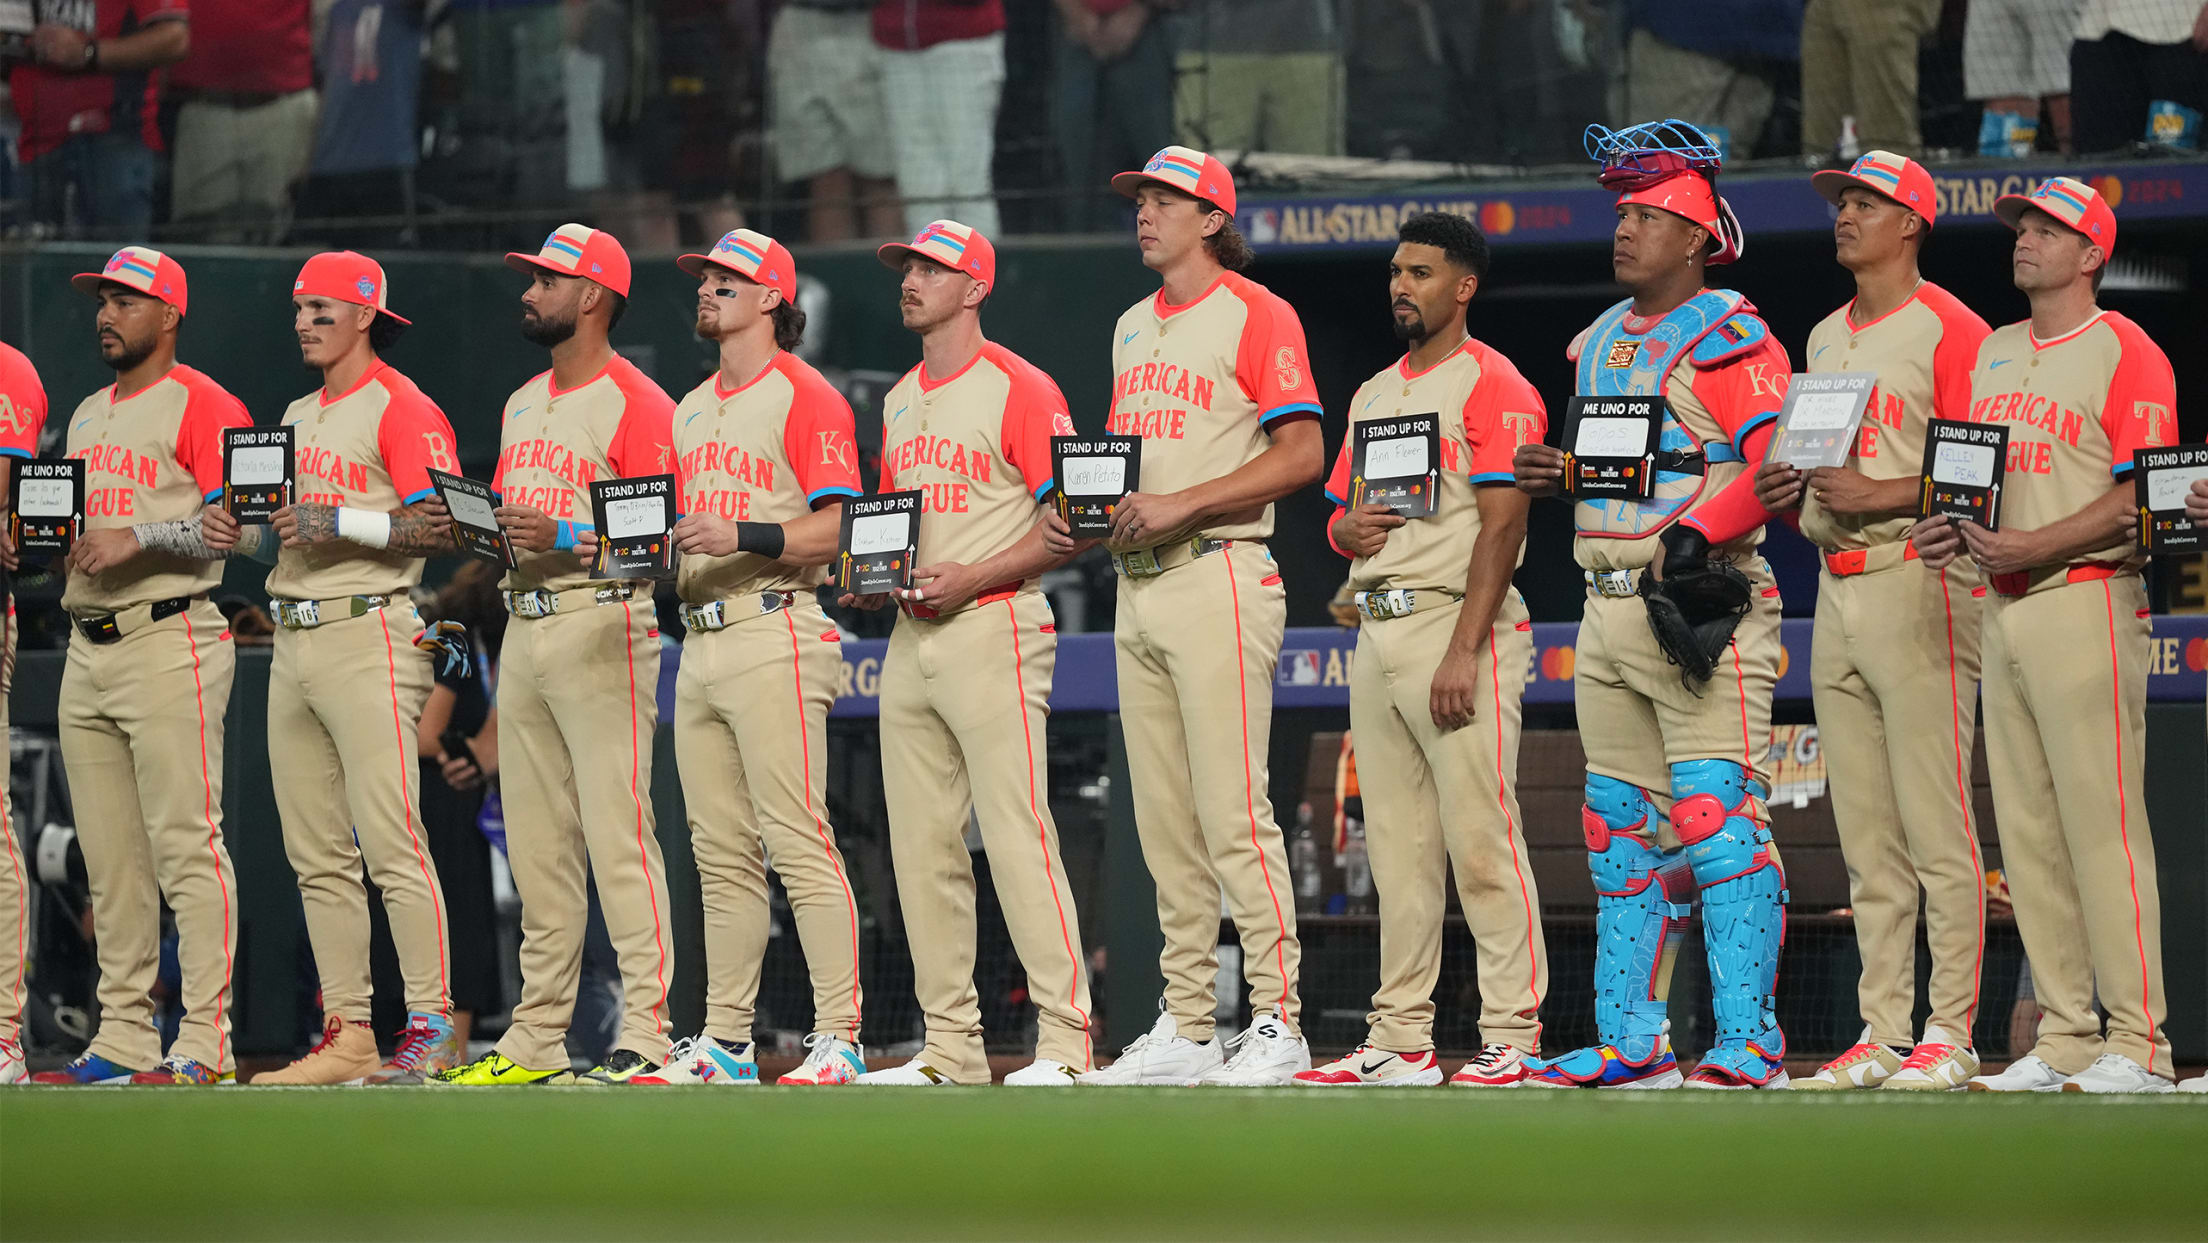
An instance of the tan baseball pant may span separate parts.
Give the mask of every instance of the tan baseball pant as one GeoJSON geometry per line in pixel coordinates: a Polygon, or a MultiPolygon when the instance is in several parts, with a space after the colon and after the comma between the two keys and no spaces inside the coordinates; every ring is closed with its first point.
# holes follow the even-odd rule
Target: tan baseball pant
{"type": "Polygon", "coordinates": [[[1876,1043],[1905,1048],[1914,1042],[1915,936],[1921,888],[1931,961],[1929,1022],[1966,1046],[1972,1043],[1984,950],[1984,872],[1970,797],[1982,589],[1969,562],[1956,562],[1943,576],[1913,559],[1862,574],[1821,576],[1811,662],[1814,709],[1850,891],[1861,961],[1858,1008],[1876,1043]]]}
{"type": "Polygon", "coordinates": [[[718,631],[691,631],[685,643],[676,688],[676,750],[703,899],[707,972],[706,1035],[748,1043],[770,926],[767,861],[783,879],[814,988],[814,1030],[857,1043],[861,1014],[857,911],[846,865],[827,819],[824,788],[827,753],[826,722],[841,671],[841,646],[836,628],[808,591],[793,606],[771,615],[748,617],[718,631]]]}
{"type": "Polygon", "coordinates": [[[1532,639],[1523,601],[1513,589],[1507,596],[1478,659],[1476,678],[1482,693],[1472,724],[1445,734],[1433,722],[1430,695],[1433,678],[1463,610],[1455,600],[1404,617],[1362,621],[1351,677],[1350,714],[1367,827],[1366,843],[1381,913],[1381,979],[1368,1020],[1372,1046],[1389,1052],[1416,1053],[1433,1049],[1434,991],[1439,975],[1446,904],[1445,875],[1453,864],[1463,912],[1476,944],[1482,1042],[1505,1043],[1530,1054],[1539,1053],[1539,1007],[1549,985],[1539,899],[1522,830],[1516,787],[1523,686],[1531,665],[1532,639]]]}
{"type": "Polygon", "coordinates": [[[398,958],[409,1012],[449,1015],[449,953],[442,893],[419,814],[418,722],[432,682],[431,658],[412,645],[424,628],[416,610],[402,595],[385,608],[304,630],[278,629],[275,638],[267,711],[269,759],[288,857],[299,883],[326,1013],[360,1023],[371,1022],[370,923],[362,868],[380,891],[398,958]]]}
{"type": "Polygon", "coordinates": [[[2164,1077],[2173,1071],[2166,1034],[2157,874],[2144,797],[2143,747],[2151,625],[2144,585],[2136,573],[2057,586],[2014,599],[1988,594],[1983,614],[1984,708],[1989,764],[2005,873],[2042,1013],[2034,1053],[2060,1073],[2077,1074],[2104,1051],[2120,1054],[2164,1077]],[[2107,1019],[2106,1040],[2092,1006],[2096,985],[2107,1019]]]}
{"type": "Polygon", "coordinates": [[[522,996],[497,1051],[526,1068],[557,1069],[569,1064],[564,1046],[578,987],[589,883],[595,883],[623,982],[625,1016],[614,1046],[663,1064],[668,1054],[668,988],[674,976],[674,946],[663,857],[656,838],[650,790],[659,653],[655,608],[645,590],[632,601],[563,603],[562,611],[543,618],[512,617],[506,630],[498,688],[498,726],[509,861],[522,905],[522,996]]]}
{"type": "MultiPolygon", "coordinates": [[[[10,778],[11,763],[0,762],[0,835],[6,855],[5,875],[0,875],[0,937],[7,942],[0,945],[0,1044],[19,1044],[28,940],[29,900],[29,872],[19,844],[13,811],[10,778]]],[[[9,738],[10,702],[18,641],[13,593],[8,595],[4,620],[0,620],[0,741],[9,738]]]]}
{"type": "Polygon", "coordinates": [[[230,988],[237,934],[235,876],[222,833],[223,726],[235,670],[235,653],[220,610],[202,598],[178,615],[146,623],[144,607],[123,612],[124,637],[105,646],[73,634],[67,653],[59,710],[59,737],[90,886],[100,971],[100,1025],[89,1051],[134,1069],[151,1069],[163,1059],[150,994],[158,973],[161,907],[165,899],[177,922],[184,1016],[170,1051],[222,1073],[235,1070],[230,1040],[230,988]]]}
{"type": "Polygon", "coordinates": [[[1047,717],[1057,642],[1049,604],[1039,592],[1023,591],[937,620],[899,617],[885,658],[880,685],[880,737],[894,867],[926,1030],[925,1058],[957,1084],[990,1082],[973,974],[976,944],[975,881],[965,837],[970,814],[977,822],[1013,946],[1025,968],[1038,1019],[1036,1056],[1083,1071],[1093,1067],[1091,1003],[1077,913],[1048,804],[1047,717]]]}
{"type": "Polygon", "coordinates": [[[1273,688],[1285,623],[1285,597],[1278,570],[1264,544],[1238,541],[1227,549],[1149,577],[1120,577],[1116,621],[1117,679],[1133,801],[1144,858],[1155,882],[1163,946],[1164,1005],[1182,1036],[1202,1042],[1213,1037],[1221,890],[1241,938],[1253,1014],[1272,1013],[1300,1033],[1300,945],[1283,841],[1269,798],[1268,757],[1273,688]]]}
{"type": "MultiPolygon", "coordinates": [[[[1736,564],[1756,587],[1753,607],[1739,624],[1714,676],[1696,692],[1688,690],[1652,635],[1644,602],[1637,597],[1610,598],[1589,593],[1576,643],[1574,688],[1577,720],[1590,771],[1634,784],[1649,792],[1668,813],[1671,764],[1717,758],[1738,763],[1767,786],[1771,776],[1763,766],[1769,748],[1772,699],[1783,651],[1779,636],[1780,601],[1767,565],[1758,557],[1736,564]]],[[[1678,845],[1667,824],[1659,836],[1665,849],[1678,845]]],[[[1768,824],[1768,810],[1759,805],[1749,814],[1768,824]]]]}

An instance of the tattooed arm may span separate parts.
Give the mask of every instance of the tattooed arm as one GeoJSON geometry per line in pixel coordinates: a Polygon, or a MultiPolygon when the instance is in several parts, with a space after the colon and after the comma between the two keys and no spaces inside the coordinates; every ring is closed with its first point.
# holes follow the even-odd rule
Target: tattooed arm
{"type": "Polygon", "coordinates": [[[390,515],[390,550],[420,557],[457,552],[450,517],[444,506],[432,499],[393,511],[390,515]]]}
{"type": "Polygon", "coordinates": [[[198,560],[220,560],[232,555],[244,555],[273,565],[278,544],[265,527],[241,527],[223,511],[210,507],[191,519],[135,524],[131,529],[143,550],[166,553],[198,560]],[[228,532],[210,531],[207,519],[210,509],[228,523],[228,532]]]}
{"type": "Polygon", "coordinates": [[[285,507],[272,516],[271,526],[286,547],[306,547],[343,539],[374,549],[391,551],[408,556],[427,556],[454,550],[449,517],[442,507],[427,501],[383,513],[313,502],[300,503],[285,507]]]}

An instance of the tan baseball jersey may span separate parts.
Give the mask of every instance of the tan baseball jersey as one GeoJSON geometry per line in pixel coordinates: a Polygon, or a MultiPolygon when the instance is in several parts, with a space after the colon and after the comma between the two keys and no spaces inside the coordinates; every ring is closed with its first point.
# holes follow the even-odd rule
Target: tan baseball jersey
{"type": "MultiPolygon", "coordinates": [[[[1173,493],[1242,468],[1268,448],[1268,430],[1286,420],[1318,417],[1321,411],[1300,321],[1289,304],[1261,285],[1231,270],[1189,304],[1167,303],[1162,290],[1123,312],[1114,330],[1113,362],[1114,382],[1108,432],[1142,437],[1141,486],[1148,493],[1173,493]]],[[[1272,533],[1273,511],[1270,506],[1222,517],[1204,526],[1202,533],[1215,538],[1264,539],[1272,533]]]]}
{"type": "MultiPolygon", "coordinates": [[[[1836,823],[1848,872],[1860,959],[1858,1007],[1874,1042],[1906,1048],[1915,1039],[1916,937],[1920,895],[1930,950],[1928,1041],[1969,1046],[1977,1017],[1984,946],[1984,885],[1969,787],[1977,702],[1981,598],[1985,592],[1967,560],[1935,573],[1901,548],[1914,518],[1836,516],[1809,494],[1802,503],[1801,530],[1828,554],[1820,583],[1811,660],[1812,697],[1829,768],[1836,823]],[[1891,550],[1875,560],[1864,553],[1875,548],[1891,550]]],[[[1868,372],[1877,376],[1850,464],[1872,479],[1916,479],[1921,467],[1927,419],[1966,417],[1971,369],[1988,328],[1946,290],[1926,281],[1900,307],[1864,325],[1850,322],[1851,301],[1819,324],[1808,339],[1809,372],[1868,372]]]]}
{"type": "MultiPolygon", "coordinates": [[[[678,405],[672,418],[681,512],[741,521],[784,523],[801,517],[826,500],[860,493],[853,416],[847,400],[814,368],[788,351],[778,351],[762,373],[737,388],[725,388],[718,372],[694,388],[678,405]]],[[[827,567],[798,568],[746,552],[726,557],[684,556],[678,569],[677,588],[686,602],[703,603],[747,593],[811,589],[826,581],[827,567]]]]}
{"type": "MultiPolygon", "coordinates": [[[[290,404],[280,422],[294,429],[296,500],[387,513],[434,496],[428,469],[458,473],[454,434],[442,410],[407,377],[379,360],[347,392],[334,395],[320,388],[290,404]]],[[[388,594],[418,585],[426,559],[338,540],[306,548],[282,548],[267,583],[270,594],[287,599],[330,599],[348,595],[388,594]]]]}
{"type": "MultiPolygon", "coordinates": [[[[2075,513],[2130,476],[2135,449],[2173,444],[2177,433],[2173,371],[2165,354],[2135,323],[2118,313],[2100,310],[2086,323],[2050,341],[2039,341],[2026,320],[1993,330],[1981,346],[1972,377],[1970,420],[2007,424],[2010,436],[1999,520],[2003,525],[2035,530],[2075,513]]],[[[2137,548],[2126,542],[2090,552],[2079,561],[2137,562],[2137,548]]],[[[2033,587],[2055,585],[2060,579],[2041,576],[2033,587]]]]}
{"type": "Polygon", "coordinates": [[[1483,343],[1468,337],[1460,348],[1424,371],[1411,373],[1407,357],[1367,381],[1353,397],[1350,409],[1351,435],[1345,437],[1325,490],[1337,506],[1349,506],[1355,425],[1439,412],[1439,473],[1435,514],[1391,531],[1377,556],[1353,559],[1349,581],[1355,590],[1436,589],[1463,596],[1472,548],[1481,528],[1475,492],[1480,486],[1512,484],[1512,458],[1518,445],[1541,442],[1546,432],[1545,408],[1538,394],[1508,359],[1483,343]]]}
{"type": "MultiPolygon", "coordinates": [[[[559,389],[550,370],[531,379],[508,398],[502,417],[501,450],[491,487],[504,504],[532,506],[565,526],[562,533],[571,542],[574,528],[594,525],[590,483],[604,479],[670,473],[674,470],[671,426],[673,403],[653,381],[626,359],[616,355],[603,371],[570,390],[559,389]]],[[[588,565],[570,548],[537,553],[516,550],[517,567],[501,583],[508,590],[566,590],[592,581],[588,565]]]]}
{"type": "Polygon", "coordinates": [[[949,378],[930,380],[924,365],[913,368],[885,395],[881,490],[918,490],[923,494],[917,558],[920,565],[946,561],[970,564],[1004,550],[1027,533],[1042,513],[1042,502],[1054,486],[1050,437],[1074,434],[1064,398],[1051,377],[999,344],[986,341],[973,360],[949,378]]]}
{"type": "MultiPolygon", "coordinates": [[[[86,462],[86,530],[115,529],[147,522],[190,519],[221,491],[223,476],[221,428],[250,426],[252,420],[240,402],[204,373],[180,364],[142,391],[119,399],[113,384],[87,397],[70,417],[65,455],[86,462]]],[[[208,592],[221,580],[223,563],[143,551],[94,577],[71,571],[62,602],[71,612],[112,612],[153,601],[208,592]]]]}
{"type": "MultiPolygon", "coordinates": [[[[1942,287],[1925,280],[1902,306],[1860,327],[1849,320],[1853,300],[1818,323],[1807,340],[1807,372],[1871,372],[1878,377],[1862,421],[1850,465],[1872,480],[1916,478],[1920,473],[1927,418],[1965,419],[1970,406],[1970,374],[1979,347],[1989,331],[1985,321],[1942,287]]],[[[1835,515],[1823,507],[1812,493],[1804,496],[1800,519],[1801,534],[1828,552],[1872,547],[1901,540],[1915,521],[1909,516],[1864,517],[1835,515]]]]}

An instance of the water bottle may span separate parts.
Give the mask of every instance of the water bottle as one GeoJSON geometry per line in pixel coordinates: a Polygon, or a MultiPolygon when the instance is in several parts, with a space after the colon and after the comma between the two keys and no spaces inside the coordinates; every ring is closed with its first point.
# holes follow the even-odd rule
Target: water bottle
{"type": "Polygon", "coordinates": [[[1365,826],[1361,820],[1350,820],[1347,826],[1347,838],[1342,863],[1349,912],[1353,914],[1370,914],[1373,908],[1373,885],[1366,842],[1365,826]]]}
{"type": "Polygon", "coordinates": [[[1299,805],[1296,828],[1289,849],[1289,859],[1298,909],[1307,909],[1316,905],[1320,895],[1322,879],[1319,863],[1319,851],[1311,828],[1313,818],[1311,806],[1307,802],[1299,805]]]}

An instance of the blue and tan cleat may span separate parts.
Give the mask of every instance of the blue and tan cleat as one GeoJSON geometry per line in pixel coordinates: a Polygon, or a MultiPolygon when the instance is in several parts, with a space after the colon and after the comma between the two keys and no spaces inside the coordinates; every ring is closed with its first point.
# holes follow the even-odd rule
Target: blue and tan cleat
{"type": "Polygon", "coordinates": [[[1752,1041],[1739,1045],[1721,1045],[1710,1050],[1686,1081],[1686,1087],[1720,1090],[1781,1089],[1788,1087],[1789,1079],[1783,1058],[1769,1053],[1752,1041]]]}
{"type": "Polygon", "coordinates": [[[153,1070],[131,1075],[129,1082],[135,1085],[188,1086],[218,1086],[235,1084],[235,1072],[217,1072],[204,1064],[189,1058],[172,1054],[153,1070]]]}
{"type": "Polygon", "coordinates": [[[74,1085],[91,1086],[128,1084],[136,1074],[143,1073],[87,1051],[58,1070],[35,1073],[30,1078],[30,1083],[38,1085],[74,1085]]]}
{"type": "Polygon", "coordinates": [[[632,1050],[618,1049],[608,1055],[603,1063],[575,1077],[579,1084],[601,1086],[622,1086],[640,1077],[657,1075],[664,1069],[660,1064],[654,1063],[632,1050]]]}
{"type": "Polygon", "coordinates": [[[429,1077],[458,1065],[460,1052],[455,1033],[450,1021],[439,1014],[411,1013],[391,1059],[364,1081],[371,1085],[417,1085],[425,1083],[429,1077]]]}
{"type": "Polygon", "coordinates": [[[537,1070],[524,1067],[494,1050],[476,1061],[430,1075],[424,1083],[434,1086],[519,1086],[568,1082],[572,1077],[571,1071],[566,1067],[550,1070],[537,1070]]]}
{"type": "Polygon", "coordinates": [[[1526,1059],[1527,1076],[1522,1082],[1529,1087],[1629,1089],[1667,1089],[1679,1087],[1683,1079],[1667,1039],[1654,1042],[1646,1056],[1636,1058],[1612,1045],[1599,1045],[1573,1051],[1555,1059],[1526,1059]]]}

